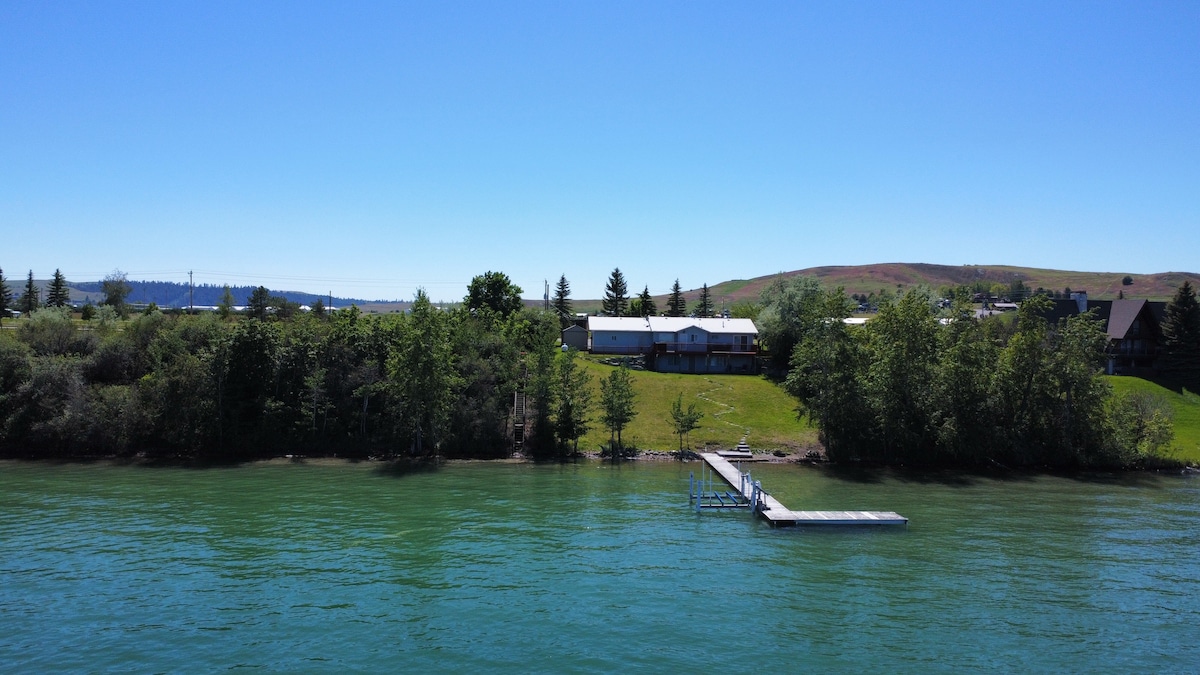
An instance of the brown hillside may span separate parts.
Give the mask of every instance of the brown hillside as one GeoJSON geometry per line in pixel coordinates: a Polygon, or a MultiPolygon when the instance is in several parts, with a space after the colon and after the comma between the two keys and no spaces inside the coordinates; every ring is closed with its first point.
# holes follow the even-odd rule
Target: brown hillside
{"type": "MultiPolygon", "coordinates": [[[[994,266],[953,266],[916,263],[887,263],[873,265],[816,267],[781,273],[785,277],[808,275],[817,277],[827,287],[843,287],[848,294],[877,292],[883,289],[894,291],[921,284],[927,285],[936,291],[941,287],[971,283],[977,280],[1006,284],[1018,278],[1031,288],[1086,290],[1092,298],[1114,300],[1122,289],[1127,297],[1168,300],[1185,279],[1200,286],[1200,274],[1172,272],[1143,275],[1131,274],[1133,285],[1122,286],[1123,272],[1083,272],[998,265],[994,266]]],[[[725,282],[709,288],[715,300],[724,299],[730,302],[746,299],[757,300],[762,290],[779,275],[769,275],[752,279],[725,282]]],[[[698,296],[698,290],[685,292],[690,302],[698,296]]]]}

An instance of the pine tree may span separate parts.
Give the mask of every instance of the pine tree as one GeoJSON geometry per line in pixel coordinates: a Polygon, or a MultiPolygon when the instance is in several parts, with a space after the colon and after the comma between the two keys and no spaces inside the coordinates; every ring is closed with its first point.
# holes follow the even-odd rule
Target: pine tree
{"type": "Polygon", "coordinates": [[[615,267],[606,286],[604,297],[602,301],[602,310],[606,316],[618,317],[626,315],[629,303],[625,278],[619,269],[615,267]]]}
{"type": "Polygon", "coordinates": [[[65,307],[69,305],[69,292],[66,279],[59,269],[56,269],[51,283],[48,290],[46,305],[50,307],[65,307]]]}
{"type": "Polygon", "coordinates": [[[30,270],[28,276],[27,282],[24,293],[21,298],[18,305],[23,313],[27,316],[31,315],[40,305],[40,291],[35,284],[32,270],[30,270]]]}
{"type": "Polygon", "coordinates": [[[9,309],[13,307],[13,297],[11,289],[7,286],[7,280],[4,278],[2,269],[0,269],[0,325],[2,325],[2,319],[8,316],[9,309]]]}
{"type": "Polygon", "coordinates": [[[573,309],[572,304],[569,298],[570,294],[570,287],[565,275],[561,275],[559,280],[556,285],[554,297],[552,301],[552,305],[558,315],[560,323],[560,327],[564,329],[570,325],[573,318],[573,309]]]}
{"type": "Polygon", "coordinates": [[[1162,326],[1163,344],[1162,369],[1164,373],[1192,391],[1200,391],[1200,306],[1190,282],[1185,281],[1179,288],[1165,310],[1162,326]]]}
{"type": "Polygon", "coordinates": [[[681,288],[678,279],[676,279],[667,302],[667,315],[673,317],[682,317],[686,315],[686,301],[683,296],[681,288]]]}
{"type": "Polygon", "coordinates": [[[706,283],[702,287],[698,303],[695,309],[695,313],[697,317],[711,317],[713,314],[713,306],[709,290],[706,283]]]}
{"type": "Polygon", "coordinates": [[[657,315],[657,306],[649,292],[647,284],[639,297],[639,315],[643,317],[653,316],[657,315]]]}

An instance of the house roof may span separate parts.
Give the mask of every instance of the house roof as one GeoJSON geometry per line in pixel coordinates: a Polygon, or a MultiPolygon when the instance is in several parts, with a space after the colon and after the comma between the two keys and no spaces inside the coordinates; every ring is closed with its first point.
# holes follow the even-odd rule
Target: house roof
{"type": "Polygon", "coordinates": [[[640,317],[614,317],[588,316],[588,330],[593,331],[615,331],[646,332],[650,331],[649,323],[646,318],[640,317]]]}
{"type": "Polygon", "coordinates": [[[693,327],[697,327],[711,334],[744,334],[757,335],[758,331],[752,319],[737,318],[649,317],[649,327],[656,332],[678,332],[693,327]]]}
{"type": "Polygon", "coordinates": [[[712,334],[740,334],[757,335],[758,331],[752,319],[671,317],[610,317],[588,316],[588,331],[645,332],[676,332],[695,327],[712,334]]]}
{"type": "Polygon", "coordinates": [[[1108,334],[1110,339],[1123,339],[1127,337],[1131,327],[1137,318],[1145,309],[1150,308],[1149,315],[1156,323],[1159,318],[1154,311],[1154,305],[1161,303],[1151,303],[1144,299],[1113,300],[1110,318],[1108,324],[1108,334]]]}

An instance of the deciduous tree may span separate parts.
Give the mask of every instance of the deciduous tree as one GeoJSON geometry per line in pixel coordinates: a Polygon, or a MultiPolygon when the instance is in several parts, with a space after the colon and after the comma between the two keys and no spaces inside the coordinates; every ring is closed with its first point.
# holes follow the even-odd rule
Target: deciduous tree
{"type": "Polygon", "coordinates": [[[126,299],[133,290],[127,279],[127,275],[118,269],[106,276],[102,281],[102,291],[105,296],[101,304],[111,306],[122,318],[127,315],[126,299]]]}
{"type": "Polygon", "coordinates": [[[489,271],[482,275],[474,276],[468,287],[468,293],[463,302],[471,312],[486,310],[505,318],[513,313],[522,310],[523,302],[521,298],[522,289],[511,282],[505,273],[489,271]]]}
{"type": "MultiPolygon", "coordinates": [[[[682,403],[682,392],[680,392],[676,400],[672,402],[671,415],[675,434],[679,437],[679,451],[683,452],[685,439],[689,436],[690,432],[699,427],[699,422],[705,414],[696,410],[696,405],[693,401],[684,409],[682,403]]],[[[690,441],[688,447],[690,448],[690,441]]]]}
{"type": "Polygon", "coordinates": [[[246,302],[246,310],[248,315],[261,321],[265,321],[267,317],[268,312],[272,299],[269,290],[264,286],[259,286],[252,291],[246,302]]]}
{"type": "Polygon", "coordinates": [[[572,452],[578,452],[578,441],[590,428],[590,411],[592,403],[591,377],[587,371],[579,367],[576,361],[578,352],[574,349],[569,349],[557,356],[557,379],[558,403],[555,415],[555,433],[561,447],[571,446],[572,452]]]}
{"type": "Polygon", "coordinates": [[[401,340],[388,362],[388,371],[394,387],[399,408],[398,420],[403,435],[409,440],[411,454],[422,456],[436,448],[445,430],[450,406],[454,393],[454,367],[446,317],[432,305],[423,289],[419,289],[408,319],[405,323],[401,340]]]}
{"type": "Polygon", "coordinates": [[[602,421],[610,431],[610,450],[614,459],[621,457],[623,452],[623,445],[621,435],[623,429],[635,418],[637,413],[634,407],[635,399],[629,368],[623,365],[611,372],[609,376],[600,383],[601,397],[602,421]]]}

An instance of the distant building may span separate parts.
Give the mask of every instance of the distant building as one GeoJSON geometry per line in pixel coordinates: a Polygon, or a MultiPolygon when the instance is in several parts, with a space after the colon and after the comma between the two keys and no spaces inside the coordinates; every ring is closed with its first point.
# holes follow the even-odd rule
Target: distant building
{"type": "Polygon", "coordinates": [[[751,319],[717,318],[658,317],[637,318],[627,317],[588,317],[591,352],[597,354],[641,355],[645,357],[647,369],[663,372],[698,373],[757,373],[757,328],[751,319]]]}

